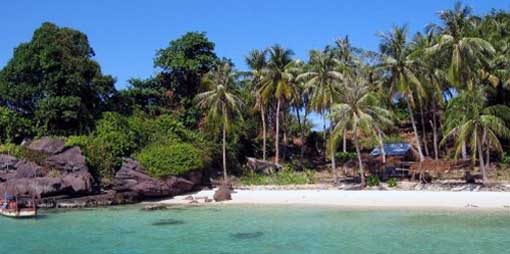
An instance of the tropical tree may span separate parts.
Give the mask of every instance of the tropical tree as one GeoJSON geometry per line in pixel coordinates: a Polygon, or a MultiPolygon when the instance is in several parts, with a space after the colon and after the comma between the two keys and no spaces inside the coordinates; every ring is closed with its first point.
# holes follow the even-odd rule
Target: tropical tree
{"type": "Polygon", "coordinates": [[[380,49],[382,54],[382,61],[377,68],[385,70],[388,75],[388,79],[391,93],[398,91],[397,95],[403,97],[406,103],[414,133],[416,146],[417,150],[418,150],[420,162],[424,162],[424,157],[414,115],[413,108],[415,105],[414,95],[422,96],[426,94],[423,86],[416,73],[419,66],[416,61],[412,59],[411,52],[408,48],[407,35],[408,30],[406,26],[399,27],[395,26],[391,32],[380,34],[382,41],[380,45],[380,49]]]}
{"type": "Polygon", "coordinates": [[[264,100],[273,97],[277,101],[275,116],[276,119],[275,124],[275,163],[278,164],[280,156],[279,149],[279,144],[280,140],[279,136],[280,128],[280,116],[282,105],[286,101],[290,99],[293,93],[291,84],[288,82],[290,78],[289,73],[285,71],[291,68],[293,52],[278,45],[274,45],[268,49],[269,57],[266,68],[263,71],[262,77],[263,75],[262,85],[259,92],[264,100]]]}
{"type": "Polygon", "coordinates": [[[266,57],[267,53],[265,50],[252,50],[245,58],[247,65],[251,68],[250,75],[252,78],[251,83],[253,92],[255,93],[256,101],[254,109],[260,113],[262,124],[262,128],[263,144],[262,148],[263,154],[263,160],[266,160],[267,156],[266,148],[267,136],[266,117],[265,108],[267,103],[258,90],[262,88],[263,72],[265,67],[266,69],[267,61],[266,57]]]}
{"type": "Polygon", "coordinates": [[[342,91],[339,96],[340,103],[332,105],[332,118],[334,121],[330,142],[335,143],[343,134],[346,129],[351,127],[352,137],[358,159],[359,167],[359,171],[361,179],[361,185],[365,187],[365,182],[363,162],[361,155],[360,147],[358,141],[361,135],[368,136],[372,136],[379,140],[382,137],[378,133],[384,126],[392,124],[391,113],[387,110],[380,106],[380,102],[378,96],[371,91],[367,80],[362,74],[349,74],[344,77],[343,82],[342,91]]]}
{"type": "Polygon", "coordinates": [[[493,148],[500,152],[504,152],[499,138],[497,137],[510,138],[510,130],[507,125],[507,122],[510,117],[510,107],[502,105],[487,106],[487,100],[484,93],[484,89],[480,87],[472,90],[465,90],[458,96],[454,98],[448,103],[445,126],[446,128],[446,134],[441,143],[444,144],[448,138],[455,137],[455,157],[462,151],[462,144],[466,143],[470,145],[472,152],[472,161],[476,162],[476,156],[478,156],[479,166],[482,173],[484,185],[488,182],[488,178],[483,156],[483,145],[487,145],[486,149],[493,148]]]}
{"type": "Polygon", "coordinates": [[[436,56],[445,56],[449,57],[448,77],[451,83],[458,88],[472,86],[473,82],[473,76],[478,72],[481,67],[486,65],[495,52],[493,46],[487,41],[474,35],[474,28],[479,18],[472,16],[472,8],[465,6],[460,2],[456,2],[453,10],[447,10],[439,12],[439,17],[444,24],[440,38],[437,44],[431,47],[427,50],[429,54],[436,56]]]}
{"type": "Polygon", "coordinates": [[[222,147],[223,169],[224,181],[228,180],[227,172],[226,143],[226,137],[231,125],[231,119],[235,116],[241,116],[240,108],[242,104],[241,100],[231,91],[233,88],[237,75],[232,70],[232,68],[229,63],[220,63],[203,77],[202,84],[210,88],[211,90],[198,94],[195,98],[199,107],[207,111],[206,115],[206,119],[210,126],[215,127],[221,126],[222,134],[222,147]]]}
{"type": "MultiPolygon", "coordinates": [[[[338,70],[338,61],[335,57],[334,53],[327,47],[323,51],[314,50],[310,51],[309,69],[305,72],[298,76],[298,80],[306,80],[305,86],[305,90],[309,91],[310,97],[309,107],[322,115],[324,123],[324,136],[326,140],[326,130],[325,125],[326,119],[325,115],[336,100],[339,90],[339,82],[343,75],[338,70]]],[[[330,151],[332,171],[336,176],[335,154],[336,148],[326,149],[330,151]]],[[[331,142],[332,145],[337,142],[331,142]]]]}

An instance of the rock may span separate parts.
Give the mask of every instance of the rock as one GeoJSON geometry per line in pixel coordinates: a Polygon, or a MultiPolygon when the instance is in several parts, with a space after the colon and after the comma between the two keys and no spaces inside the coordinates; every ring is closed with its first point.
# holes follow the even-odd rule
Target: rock
{"type": "Polygon", "coordinates": [[[25,160],[19,160],[15,165],[16,171],[15,178],[33,178],[40,177],[44,176],[43,168],[36,164],[32,162],[25,160]]]}
{"type": "Polygon", "coordinates": [[[277,164],[267,161],[256,159],[257,158],[248,157],[247,160],[247,164],[246,162],[247,167],[255,172],[267,174],[270,174],[281,169],[281,165],[277,164]]]}
{"type": "Polygon", "coordinates": [[[154,204],[152,205],[148,205],[142,208],[143,211],[151,211],[162,210],[166,210],[168,207],[166,205],[158,204],[154,204]]]}
{"type": "Polygon", "coordinates": [[[72,194],[85,194],[92,193],[93,191],[93,184],[94,180],[92,176],[88,171],[89,170],[79,170],[81,171],[74,172],[67,174],[62,178],[63,182],[63,187],[65,188],[69,188],[72,192],[72,194]]]}
{"type": "Polygon", "coordinates": [[[231,194],[232,192],[232,187],[230,184],[226,183],[227,184],[222,184],[215,193],[213,199],[217,202],[232,200],[231,194]]]}
{"type": "Polygon", "coordinates": [[[17,164],[19,160],[15,157],[8,155],[4,154],[0,154],[0,171],[7,171],[14,170],[16,169],[15,165],[17,164]]]}
{"type": "Polygon", "coordinates": [[[112,189],[121,194],[128,193],[139,199],[148,198],[155,198],[179,195],[190,191],[200,183],[200,179],[197,174],[202,174],[194,172],[188,175],[179,177],[173,176],[159,179],[159,178],[150,177],[137,161],[130,159],[125,159],[121,168],[115,175],[113,181],[112,189]]]}
{"type": "Polygon", "coordinates": [[[192,196],[188,196],[183,199],[185,200],[194,200],[194,197],[192,196]]]}
{"type": "Polygon", "coordinates": [[[64,140],[53,138],[47,137],[43,137],[39,139],[32,141],[26,148],[32,151],[41,152],[46,154],[51,155],[57,154],[61,152],[65,149],[65,144],[64,140]]]}
{"type": "Polygon", "coordinates": [[[61,171],[71,172],[80,171],[88,171],[88,168],[86,164],[86,159],[83,155],[81,149],[78,147],[74,147],[67,149],[61,153],[53,155],[47,158],[44,163],[48,167],[57,169],[61,171]]]}

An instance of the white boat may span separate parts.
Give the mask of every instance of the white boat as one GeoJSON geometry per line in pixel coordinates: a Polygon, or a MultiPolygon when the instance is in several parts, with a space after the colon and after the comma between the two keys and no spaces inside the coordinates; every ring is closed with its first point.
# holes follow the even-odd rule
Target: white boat
{"type": "Polygon", "coordinates": [[[12,209],[8,209],[0,208],[0,215],[2,215],[8,217],[19,218],[23,218],[36,217],[37,215],[37,210],[36,208],[32,208],[12,209]]]}

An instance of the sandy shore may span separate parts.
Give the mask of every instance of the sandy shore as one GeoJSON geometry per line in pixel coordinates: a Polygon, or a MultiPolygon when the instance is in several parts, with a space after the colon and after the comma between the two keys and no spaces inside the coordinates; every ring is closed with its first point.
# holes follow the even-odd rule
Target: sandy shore
{"type": "MultiPolygon", "coordinates": [[[[350,207],[396,208],[467,208],[506,209],[510,210],[510,192],[470,192],[466,191],[454,192],[410,191],[355,191],[333,190],[236,190],[232,197],[233,200],[221,203],[224,204],[264,204],[287,205],[316,205],[350,207]]],[[[196,200],[202,200],[206,197],[212,199],[214,192],[213,190],[207,190],[189,195],[179,196],[158,202],[161,204],[186,204],[190,203],[189,196],[193,196],[196,200]]]]}

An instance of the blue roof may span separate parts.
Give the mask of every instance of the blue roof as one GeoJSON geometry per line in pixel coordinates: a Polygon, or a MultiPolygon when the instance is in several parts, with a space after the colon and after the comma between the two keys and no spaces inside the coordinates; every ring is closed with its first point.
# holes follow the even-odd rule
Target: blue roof
{"type": "MultiPolygon", "coordinates": [[[[406,156],[411,149],[411,145],[408,143],[402,142],[400,143],[396,143],[384,144],[384,149],[386,156],[406,156]]],[[[371,151],[370,156],[376,157],[381,155],[381,152],[380,147],[376,147],[371,151]]]]}

